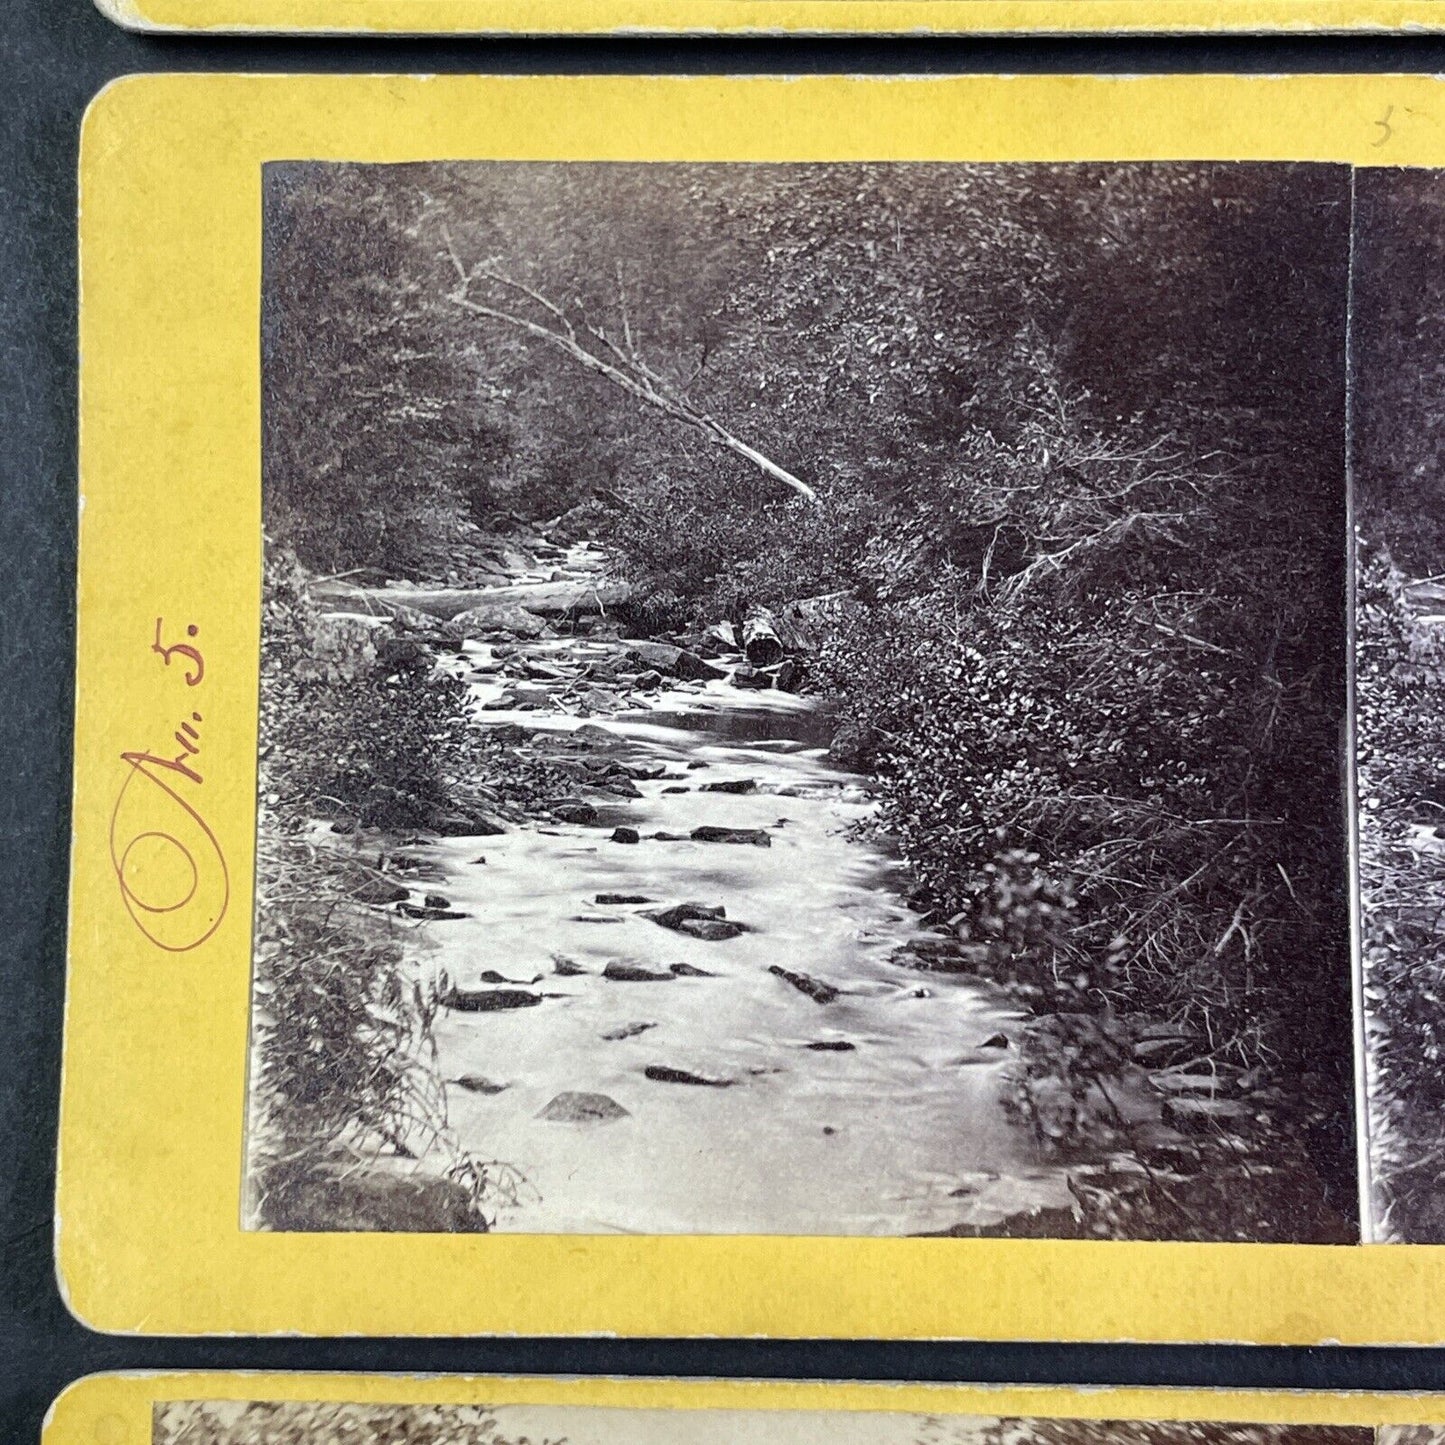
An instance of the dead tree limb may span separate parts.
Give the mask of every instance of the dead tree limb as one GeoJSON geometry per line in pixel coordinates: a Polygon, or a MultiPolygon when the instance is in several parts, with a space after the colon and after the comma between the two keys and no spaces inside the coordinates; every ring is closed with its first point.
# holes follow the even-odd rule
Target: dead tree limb
{"type": "Polygon", "coordinates": [[[624,345],[620,345],[600,327],[585,326],[586,335],[598,344],[596,350],[585,341],[561,307],[536,290],[483,266],[467,272],[448,233],[444,231],[448,256],[456,272],[459,285],[447,298],[464,311],[506,325],[554,348],[594,374],[598,374],[639,401],[700,432],[706,439],[738,456],[816,505],[818,498],[813,488],[729,431],[710,415],[695,408],[677,388],[656,372],[637,354],[631,324],[624,315],[624,345]],[[550,322],[542,322],[471,298],[472,288],[478,279],[526,298],[548,315],[550,322]]]}

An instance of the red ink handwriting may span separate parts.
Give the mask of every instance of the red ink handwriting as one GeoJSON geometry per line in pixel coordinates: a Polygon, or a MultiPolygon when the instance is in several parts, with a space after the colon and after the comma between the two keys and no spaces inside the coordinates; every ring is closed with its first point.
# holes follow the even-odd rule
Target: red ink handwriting
{"type": "MultiPolygon", "coordinates": [[[[163,619],[157,618],[151,651],[160,655],[168,668],[175,653],[187,659],[194,665],[194,672],[187,670],[185,680],[188,686],[193,687],[198,685],[204,677],[204,662],[199,649],[184,642],[167,646],[162,644],[161,638],[163,619]]],[[[197,636],[199,629],[194,623],[187,626],[187,635],[193,638],[197,636]]]]}
{"type": "MultiPolygon", "coordinates": [[[[219,841],[201,813],[199,791],[205,781],[196,761],[201,751],[202,713],[193,710],[172,734],[181,751],[172,756],[141,749],[120,754],[127,769],[112,812],[109,839],[111,860],[123,901],[134,922],[153,943],[170,952],[186,952],[201,945],[217,931],[229,904],[229,872],[219,841]]],[[[187,687],[199,686],[206,672],[199,648],[186,643],[165,646],[161,641],[163,621],[158,619],[151,649],[168,668],[176,655],[191,663],[183,675],[187,687]]],[[[191,623],[186,635],[195,638],[199,629],[191,623]]]]}

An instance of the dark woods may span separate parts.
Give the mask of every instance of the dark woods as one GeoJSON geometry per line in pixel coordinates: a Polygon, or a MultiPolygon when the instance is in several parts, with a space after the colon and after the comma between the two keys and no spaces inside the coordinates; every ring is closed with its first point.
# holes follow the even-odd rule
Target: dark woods
{"type": "MultiPolygon", "coordinates": [[[[1302,166],[643,166],[478,164],[395,167],[285,165],[267,171],[264,375],[268,782],[277,814],[303,820],[406,771],[409,789],[442,797],[457,775],[490,775],[447,682],[400,688],[395,653],[315,671],[305,588],[317,576],[468,583],[484,578],[506,536],[561,518],[567,535],[594,535],[633,586],[627,621],[639,634],[829,598],[802,684],[826,700],[836,759],[882,780],[882,822],[913,868],[916,905],[957,936],[980,974],[1011,984],[1036,1014],[1018,1104],[1058,1150],[1129,1133],[1108,1081],[1139,1069],[1213,1082],[1172,1102],[1190,1157],[1149,1161],[1134,1190],[1078,1191],[1083,1232],[1125,1236],[1347,1240],[1355,1237],[1351,1003],[1339,743],[1344,713],[1345,339],[1351,196],[1345,170],[1302,166]]],[[[407,1072],[367,1066],[365,1089],[390,1088],[377,1120],[408,1096],[407,1072]]],[[[296,1100],[314,1088],[300,1074],[283,1082],[296,1100]]]]}

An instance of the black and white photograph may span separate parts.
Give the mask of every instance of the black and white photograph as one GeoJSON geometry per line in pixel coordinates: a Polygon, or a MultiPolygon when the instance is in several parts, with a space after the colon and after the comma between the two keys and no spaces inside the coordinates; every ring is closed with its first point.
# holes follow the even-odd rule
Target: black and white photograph
{"type": "Polygon", "coordinates": [[[467,1406],[243,1401],[160,1402],[154,1409],[152,1445],[386,1445],[403,1437],[411,1445],[1373,1445],[1370,1428],[1311,1425],[1265,1425],[1212,1422],[1000,1418],[865,1411],[687,1410],[541,1405],[467,1406]]]}
{"type": "MultiPolygon", "coordinates": [[[[1348,501],[1346,438],[1353,179],[1345,166],[1247,163],[1046,165],[463,162],[376,165],[290,161],[265,167],[261,316],[263,585],[256,894],[244,1225],[257,1230],[977,1237],[1350,1243],[1361,1239],[1347,809],[1348,501]]],[[[1365,576],[1420,626],[1445,599],[1438,539],[1383,524],[1365,576]]],[[[286,1407],[169,1406],[157,1442],[341,1440],[286,1407]]],[[[1421,870],[1443,868],[1430,811],[1403,790],[1445,786],[1422,731],[1368,819],[1421,870]]],[[[1392,479],[1357,519],[1367,532],[1445,433],[1396,372],[1376,433],[1411,437],[1371,465],[1392,479]]],[[[1100,1425],[899,1420],[856,1434],[870,1441],[1092,1442],[1100,1425]]],[[[665,1440],[676,1425],[539,1424],[501,1411],[446,1439],[665,1440]]],[[[1341,1442],[1358,1430],[1144,1425],[1108,1428],[1110,1441],[1341,1442]]],[[[1435,1103],[1396,1126],[1414,1173],[1445,1168],[1435,1103]]],[[[1396,928],[1435,933],[1370,847],[1365,872],[1396,928]]],[[[726,1439],[815,1439],[793,1418],[726,1439]]],[[[1415,942],[1373,950],[1374,968],[1418,967],[1415,942]]],[[[1417,183],[1400,206],[1409,226],[1445,196],[1417,183]]],[[[1419,265],[1435,290],[1389,285],[1392,297],[1439,294],[1438,241],[1419,265]]]]}
{"type": "Polygon", "coordinates": [[[1372,1237],[1380,1242],[1445,1243],[1445,815],[1445,270],[1445,172],[1380,169],[1357,173],[1352,321],[1351,467],[1355,529],[1355,694],[1360,910],[1372,1237]]]}

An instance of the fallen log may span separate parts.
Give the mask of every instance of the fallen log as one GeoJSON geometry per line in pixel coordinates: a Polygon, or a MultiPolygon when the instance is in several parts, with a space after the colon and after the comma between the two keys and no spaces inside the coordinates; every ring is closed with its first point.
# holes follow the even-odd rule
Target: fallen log
{"type": "Polygon", "coordinates": [[[765,609],[754,609],[744,620],[742,630],[744,651],[750,664],[757,668],[765,668],[780,662],[786,654],[773,613],[765,609]]]}
{"type": "Polygon", "coordinates": [[[631,584],[621,581],[589,578],[540,583],[527,583],[481,588],[366,588],[338,580],[312,583],[312,595],[329,603],[346,605],[346,609],[392,616],[399,609],[447,621],[478,608],[501,610],[519,608],[543,618],[577,614],[602,614],[632,597],[631,584]]]}

